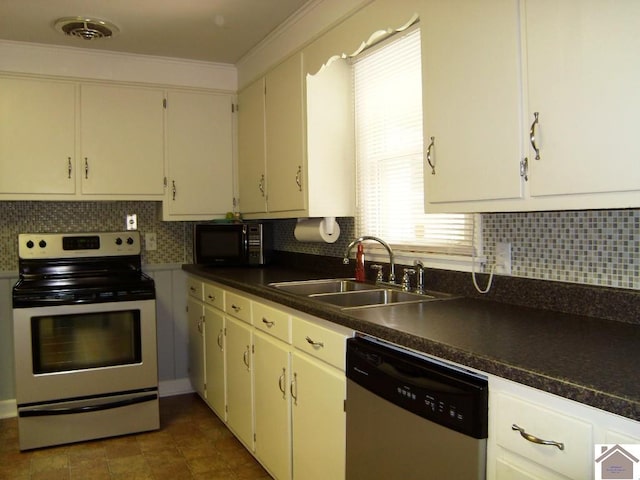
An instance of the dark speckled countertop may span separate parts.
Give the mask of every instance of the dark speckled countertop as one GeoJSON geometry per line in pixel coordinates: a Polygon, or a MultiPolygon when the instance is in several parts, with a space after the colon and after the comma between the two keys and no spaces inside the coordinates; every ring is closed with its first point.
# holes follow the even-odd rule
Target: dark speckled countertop
{"type": "Polygon", "coordinates": [[[352,310],[341,310],[269,287],[268,283],[331,277],[305,270],[279,267],[255,268],[204,268],[194,265],[184,265],[183,269],[187,272],[328,320],[341,325],[432,355],[633,419],[640,421],[640,379],[636,362],[640,345],[640,325],[576,314],[559,312],[475,298],[462,297],[440,301],[352,310]]]}

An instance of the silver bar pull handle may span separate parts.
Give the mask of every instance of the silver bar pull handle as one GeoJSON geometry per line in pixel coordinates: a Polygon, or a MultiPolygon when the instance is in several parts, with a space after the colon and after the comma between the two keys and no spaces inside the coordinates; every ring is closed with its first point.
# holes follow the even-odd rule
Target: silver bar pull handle
{"type": "Polygon", "coordinates": [[[223,350],[223,345],[222,340],[223,334],[223,330],[221,329],[217,338],[217,343],[221,351],[223,350]]]}
{"type": "Polygon", "coordinates": [[[534,120],[531,125],[529,134],[530,140],[531,145],[535,153],[535,160],[540,160],[540,150],[536,143],[536,139],[535,134],[536,128],[539,122],[539,112],[534,112],[534,120]]]}
{"type": "Polygon", "coordinates": [[[322,342],[315,341],[308,336],[306,336],[305,339],[309,344],[316,348],[320,348],[324,347],[324,343],[322,342]]]}
{"type": "Polygon", "coordinates": [[[430,143],[427,148],[427,154],[426,158],[427,162],[431,168],[432,170],[432,175],[435,175],[435,165],[432,160],[432,150],[435,144],[435,137],[433,136],[431,137],[430,138],[430,143]]]}
{"type": "Polygon", "coordinates": [[[175,180],[173,180],[172,183],[172,200],[174,201],[176,200],[176,196],[177,190],[175,180]]]}
{"type": "Polygon", "coordinates": [[[88,163],[88,159],[89,158],[85,157],[84,165],[85,173],[85,179],[88,179],[89,167],[88,163]]]}
{"type": "Polygon", "coordinates": [[[265,195],[265,176],[263,173],[260,178],[258,186],[261,193],[261,196],[264,197],[265,195]]]}
{"type": "Polygon", "coordinates": [[[242,308],[234,304],[232,304],[231,307],[236,313],[240,311],[241,309],[242,308]]]}
{"type": "Polygon", "coordinates": [[[275,322],[273,321],[269,321],[267,318],[263,317],[262,320],[263,323],[269,328],[273,327],[275,324],[275,322]]]}
{"type": "Polygon", "coordinates": [[[285,368],[282,368],[282,373],[278,380],[278,387],[282,394],[284,400],[286,397],[286,393],[285,382],[286,372],[285,368]]]}
{"type": "Polygon", "coordinates": [[[294,401],[294,405],[297,405],[297,373],[294,372],[293,377],[293,379],[290,385],[290,394],[294,401]]]}
{"type": "Polygon", "coordinates": [[[72,177],[72,166],[71,157],[68,157],[68,163],[67,168],[68,166],[68,179],[71,179],[72,177]]]}
{"type": "Polygon", "coordinates": [[[512,425],[512,430],[519,431],[520,435],[526,440],[536,444],[554,446],[560,450],[564,450],[564,443],[548,440],[541,439],[535,436],[528,433],[521,427],[515,424],[512,425]]]}
{"type": "Polygon", "coordinates": [[[244,353],[243,354],[243,362],[247,368],[248,371],[250,369],[249,358],[250,351],[250,347],[248,344],[247,347],[244,353]]]}
{"type": "Polygon", "coordinates": [[[301,166],[298,166],[298,169],[296,173],[296,183],[298,187],[299,191],[302,191],[302,171],[301,166]]]}

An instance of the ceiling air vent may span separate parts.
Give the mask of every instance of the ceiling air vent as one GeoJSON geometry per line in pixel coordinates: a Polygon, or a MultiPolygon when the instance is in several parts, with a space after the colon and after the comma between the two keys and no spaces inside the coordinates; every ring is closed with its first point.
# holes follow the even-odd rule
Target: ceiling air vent
{"type": "Polygon", "coordinates": [[[55,21],[54,28],[58,31],[67,35],[77,37],[86,40],[91,40],[101,38],[108,38],[118,33],[119,29],[115,25],[108,21],[98,19],[82,17],[63,17],[55,21]]]}

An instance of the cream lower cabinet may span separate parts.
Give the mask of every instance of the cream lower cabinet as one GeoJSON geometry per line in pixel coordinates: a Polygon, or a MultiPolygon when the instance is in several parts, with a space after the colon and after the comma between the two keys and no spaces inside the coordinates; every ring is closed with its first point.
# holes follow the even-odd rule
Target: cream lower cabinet
{"type": "Polygon", "coordinates": [[[334,330],[310,321],[294,317],[292,323],[292,338],[295,349],[292,356],[292,380],[291,391],[293,404],[292,411],[293,439],[293,479],[317,480],[330,479],[339,480],[345,478],[346,426],[346,419],[344,407],[346,395],[345,359],[346,339],[351,332],[334,330]]]}
{"type": "Polygon", "coordinates": [[[205,355],[204,316],[203,290],[204,286],[203,282],[189,276],[187,284],[187,319],[188,325],[187,329],[188,335],[188,364],[189,378],[193,389],[201,398],[206,399],[205,392],[205,355]]]}
{"type": "Polygon", "coordinates": [[[499,480],[548,480],[573,479],[578,480],[594,478],[594,469],[602,467],[596,460],[596,444],[631,443],[640,443],[640,423],[563,398],[506,380],[490,376],[489,434],[488,445],[487,478],[499,480]]]}
{"type": "Polygon", "coordinates": [[[253,429],[253,398],[252,357],[251,352],[253,341],[253,330],[251,326],[233,317],[226,316],[226,373],[227,383],[226,387],[227,397],[227,425],[247,448],[253,452],[254,448],[253,429]]]}
{"type": "Polygon", "coordinates": [[[346,433],[345,426],[346,419],[344,408],[346,381],[343,372],[296,351],[292,357],[292,389],[294,397],[293,402],[293,476],[297,479],[314,479],[321,480],[330,478],[337,480],[345,478],[345,437],[346,433]]]}
{"type": "Polygon", "coordinates": [[[199,393],[214,411],[276,480],[343,479],[345,474],[345,418],[344,405],[346,389],[345,368],[345,341],[354,331],[247,295],[190,276],[188,280],[190,327],[190,362],[204,367],[191,369],[194,385],[206,384],[199,393]]]}
{"type": "Polygon", "coordinates": [[[204,333],[205,355],[205,400],[218,416],[223,420],[227,417],[225,409],[226,405],[225,360],[225,337],[224,333],[225,323],[225,318],[223,313],[219,310],[206,304],[204,308],[205,328],[204,333]]]}
{"type": "Polygon", "coordinates": [[[291,407],[289,385],[290,387],[290,345],[257,330],[254,335],[254,381],[255,401],[254,405],[255,421],[255,455],[274,477],[281,480],[291,479],[291,407]]]}

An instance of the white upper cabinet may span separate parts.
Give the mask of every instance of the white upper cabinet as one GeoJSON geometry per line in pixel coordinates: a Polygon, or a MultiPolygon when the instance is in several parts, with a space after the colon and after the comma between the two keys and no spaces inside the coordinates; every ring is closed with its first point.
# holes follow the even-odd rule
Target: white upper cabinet
{"type": "Polygon", "coordinates": [[[425,157],[431,137],[436,139],[430,153],[436,173],[425,163],[425,208],[429,212],[512,211],[640,207],[640,144],[637,140],[637,113],[640,109],[640,98],[635,91],[640,83],[640,58],[636,53],[640,48],[640,4],[634,1],[572,0],[559,3],[548,0],[515,1],[492,0],[477,7],[472,1],[440,2],[425,0],[423,18],[425,157]]]}
{"type": "Polygon", "coordinates": [[[305,75],[304,52],[298,52],[268,72],[264,77],[245,88],[239,95],[238,130],[240,209],[246,218],[275,218],[341,216],[353,215],[355,201],[354,180],[353,132],[350,75],[343,62],[338,62],[313,77],[305,75]]]}
{"type": "Polygon", "coordinates": [[[74,195],[76,188],[75,163],[76,159],[75,144],[75,130],[77,86],[71,83],[34,79],[10,78],[0,78],[0,198],[17,194],[56,195],[74,195]]]}
{"type": "Polygon", "coordinates": [[[517,21],[517,2],[512,0],[491,0],[481,1],[458,0],[454,1],[427,1],[422,12],[421,31],[423,67],[423,104],[424,150],[434,168],[425,161],[424,170],[426,211],[435,210],[440,203],[478,200],[519,198],[522,194],[522,180],[520,176],[521,144],[521,103],[519,34],[517,21]]]}
{"type": "Polygon", "coordinates": [[[267,185],[267,204],[270,212],[279,212],[291,210],[303,210],[305,206],[305,195],[307,187],[304,183],[305,151],[304,139],[305,123],[303,99],[302,54],[295,54],[266,75],[266,102],[265,107],[266,129],[266,154],[268,170],[267,185]]]}
{"type": "Polygon", "coordinates": [[[238,96],[238,175],[240,210],[244,213],[263,213],[267,211],[266,196],[266,161],[265,138],[265,92],[264,77],[244,89],[238,96]]]}
{"type": "Polygon", "coordinates": [[[82,194],[160,196],[164,195],[164,92],[160,89],[114,85],[84,84],[81,87],[81,146],[82,194]]]}
{"type": "Polygon", "coordinates": [[[537,111],[538,121],[533,130],[539,161],[532,145],[529,160],[531,179],[530,191],[533,197],[545,196],[616,192],[629,192],[628,201],[598,200],[600,194],[586,199],[584,207],[617,206],[640,206],[640,143],[638,139],[638,113],[640,109],[640,96],[637,91],[640,83],[640,3],[633,0],[606,1],[602,0],[578,0],[559,2],[548,0],[525,1],[524,15],[526,30],[528,81],[528,123],[533,124],[537,111]]]}
{"type": "Polygon", "coordinates": [[[167,177],[167,186],[165,198],[163,202],[163,220],[204,220],[222,216],[233,209],[233,144],[232,95],[195,91],[168,90],[167,95],[166,165],[167,177]]]}

